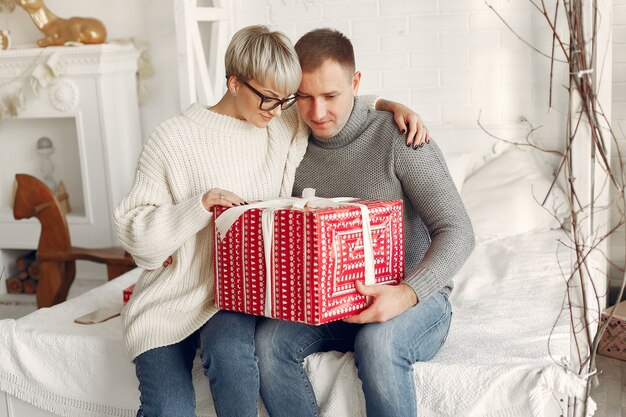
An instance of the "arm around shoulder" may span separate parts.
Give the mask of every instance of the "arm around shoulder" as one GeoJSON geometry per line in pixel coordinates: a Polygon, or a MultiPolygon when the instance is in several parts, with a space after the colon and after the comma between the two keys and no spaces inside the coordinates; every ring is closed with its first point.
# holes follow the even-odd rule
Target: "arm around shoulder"
{"type": "Polygon", "coordinates": [[[407,146],[412,146],[415,148],[429,142],[430,138],[428,130],[421,117],[409,107],[401,103],[382,98],[371,96],[363,96],[364,105],[375,109],[376,110],[388,112],[393,114],[394,120],[399,130],[405,137],[405,142],[407,146]]]}

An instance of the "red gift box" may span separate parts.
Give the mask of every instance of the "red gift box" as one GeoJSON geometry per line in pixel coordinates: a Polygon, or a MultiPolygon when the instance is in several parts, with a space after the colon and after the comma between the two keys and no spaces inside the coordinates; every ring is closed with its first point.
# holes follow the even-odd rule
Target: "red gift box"
{"type": "MultiPolygon", "coordinates": [[[[364,280],[363,220],[360,207],[352,205],[320,208],[294,208],[274,209],[266,215],[273,218],[270,258],[271,257],[270,279],[267,279],[262,214],[268,208],[256,208],[252,205],[234,221],[223,237],[215,229],[215,301],[218,308],[317,325],[341,319],[358,313],[366,307],[367,299],[355,291],[355,280],[364,280]]],[[[402,201],[353,200],[368,208],[374,263],[374,279],[377,284],[396,284],[404,279],[404,255],[402,201]]],[[[243,210],[239,208],[227,209],[216,205],[213,212],[216,220],[227,210],[243,210]]]]}
{"type": "Polygon", "coordinates": [[[123,301],[125,305],[129,300],[132,294],[135,287],[135,284],[132,285],[123,290],[123,301]]]}

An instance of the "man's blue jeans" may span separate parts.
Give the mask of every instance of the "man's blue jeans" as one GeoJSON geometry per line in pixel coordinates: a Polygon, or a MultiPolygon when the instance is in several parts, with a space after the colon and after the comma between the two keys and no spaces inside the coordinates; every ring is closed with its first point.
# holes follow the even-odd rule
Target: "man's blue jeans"
{"type": "Polygon", "coordinates": [[[196,350],[200,348],[202,366],[208,378],[216,411],[219,417],[256,417],[259,392],[259,377],[254,345],[254,334],[259,317],[221,310],[199,329],[181,342],[171,345],[152,349],[138,356],[135,360],[136,369],[141,397],[141,405],[137,417],[195,417],[195,396],[192,381],[192,368],[196,350]]]}
{"type": "Polygon", "coordinates": [[[303,366],[305,358],[312,353],[331,350],[354,351],[356,364],[363,388],[368,416],[417,417],[417,405],[412,366],[415,362],[430,360],[444,343],[451,322],[451,306],[445,294],[435,294],[388,322],[359,325],[339,321],[320,326],[315,326],[279,320],[267,319],[257,326],[256,341],[261,383],[261,396],[271,417],[299,417],[318,416],[318,409],[313,389],[303,366]]]}

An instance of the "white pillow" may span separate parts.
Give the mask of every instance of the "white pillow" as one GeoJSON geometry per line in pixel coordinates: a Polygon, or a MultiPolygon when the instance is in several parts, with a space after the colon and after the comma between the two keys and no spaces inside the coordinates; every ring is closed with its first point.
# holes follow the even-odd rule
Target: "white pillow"
{"type": "Polygon", "coordinates": [[[468,164],[468,168],[466,174],[466,178],[473,174],[481,168],[486,164],[499,156],[503,153],[509,150],[513,146],[509,143],[500,141],[495,141],[491,147],[490,152],[486,153],[477,153],[473,152],[469,155],[468,164]]]}
{"type": "Polygon", "coordinates": [[[459,193],[461,193],[464,182],[466,178],[474,173],[484,165],[504,152],[508,149],[510,145],[503,142],[495,142],[490,152],[486,153],[466,152],[457,152],[443,153],[452,179],[459,193]]]}
{"type": "Polygon", "coordinates": [[[444,157],[451,177],[459,193],[461,193],[464,182],[469,168],[470,160],[470,153],[451,153],[449,154],[445,154],[444,157]]]}
{"type": "Polygon", "coordinates": [[[469,216],[472,221],[478,242],[495,238],[560,228],[569,214],[569,206],[566,196],[558,185],[554,186],[544,206],[540,205],[552,183],[553,176],[549,166],[543,161],[538,160],[540,151],[524,150],[512,145],[489,161],[466,179],[461,195],[469,216]]]}

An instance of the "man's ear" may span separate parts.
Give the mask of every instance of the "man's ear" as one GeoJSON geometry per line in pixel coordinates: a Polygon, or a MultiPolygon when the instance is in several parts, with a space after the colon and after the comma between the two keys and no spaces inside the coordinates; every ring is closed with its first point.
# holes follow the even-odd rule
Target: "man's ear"
{"type": "Polygon", "coordinates": [[[358,95],[358,91],[360,83],[361,75],[360,71],[356,71],[353,77],[352,84],[353,93],[353,97],[355,97],[358,95]]]}

